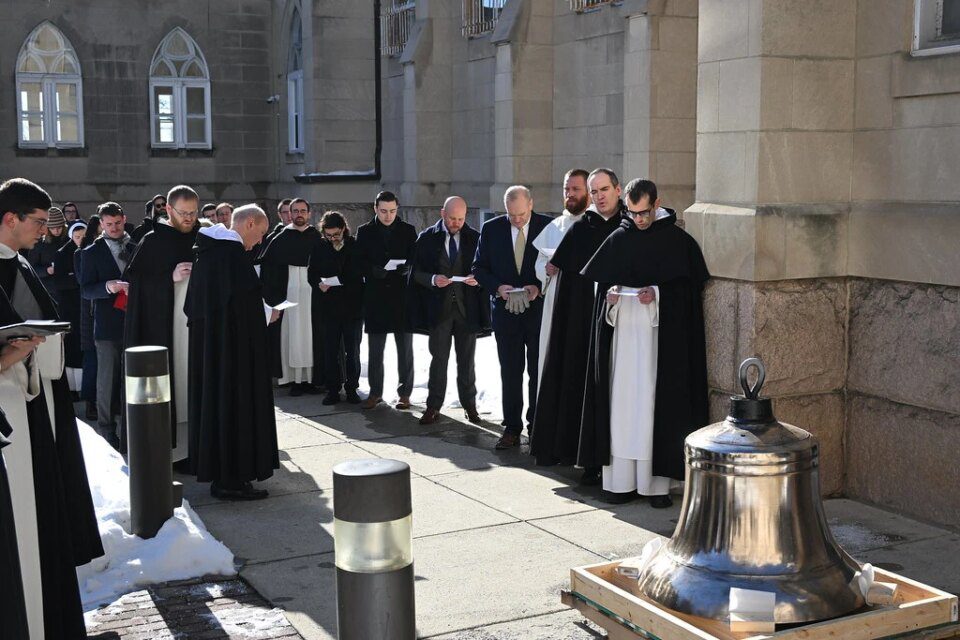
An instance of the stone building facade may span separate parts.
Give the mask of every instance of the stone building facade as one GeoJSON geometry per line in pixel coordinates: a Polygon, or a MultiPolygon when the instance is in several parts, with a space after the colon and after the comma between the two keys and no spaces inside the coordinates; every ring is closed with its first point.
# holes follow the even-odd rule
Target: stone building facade
{"type": "Polygon", "coordinates": [[[261,201],[269,206],[289,194],[348,210],[354,225],[368,215],[372,194],[384,187],[399,193],[405,217],[421,227],[434,221],[441,199],[454,192],[467,198],[475,222],[501,208],[503,188],[516,182],[532,187],[538,211],[560,210],[560,177],[572,167],[610,166],[624,178],[650,177],[702,246],[714,278],[707,292],[709,370],[714,418],[721,418],[726,396],[737,390],[736,366],[746,356],[762,356],[779,417],[812,430],[821,440],[823,493],[861,499],[942,524],[960,527],[960,473],[954,459],[960,430],[960,184],[960,9],[958,0],[472,0],[228,0],[80,3],[0,0],[9,20],[0,50],[0,174],[29,176],[48,186],[57,198],[91,205],[109,197],[136,206],[176,181],[196,184],[205,200],[261,201]],[[73,46],[82,71],[84,142],[78,147],[20,145],[16,66],[24,41],[44,20],[56,26],[73,46]],[[162,41],[179,27],[201,48],[209,73],[211,148],[160,149],[151,144],[151,66],[162,41]]]}

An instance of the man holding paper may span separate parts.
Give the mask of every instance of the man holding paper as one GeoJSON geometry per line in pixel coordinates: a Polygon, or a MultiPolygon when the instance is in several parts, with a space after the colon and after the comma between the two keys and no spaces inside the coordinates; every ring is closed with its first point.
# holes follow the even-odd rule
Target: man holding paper
{"type": "Polygon", "coordinates": [[[314,247],[321,240],[318,230],[310,224],[311,212],[309,203],[300,197],[291,201],[292,222],[273,238],[262,255],[260,276],[264,287],[264,299],[269,306],[276,307],[286,301],[297,303],[295,307],[287,308],[280,319],[279,344],[274,343],[274,348],[279,351],[279,366],[276,371],[279,385],[290,385],[290,396],[299,396],[305,393],[316,394],[321,392],[314,383],[321,377],[323,365],[323,349],[318,301],[308,281],[308,263],[314,247]]]}
{"type": "Polygon", "coordinates": [[[419,421],[422,426],[436,423],[445,397],[449,354],[452,342],[456,350],[457,366],[457,385],[460,403],[470,421],[479,425],[480,418],[476,405],[476,381],[474,360],[477,336],[490,333],[490,311],[482,290],[470,271],[480,234],[466,223],[467,204],[463,198],[453,195],[445,201],[440,213],[442,219],[419,235],[415,246],[409,311],[412,330],[429,336],[431,360],[426,411],[419,421]]]}
{"type": "Polygon", "coordinates": [[[516,185],[505,190],[504,201],[507,214],[492,219],[483,224],[472,270],[476,278],[490,295],[492,321],[501,369],[504,434],[495,445],[498,450],[508,449],[519,445],[523,424],[523,380],[525,361],[529,379],[529,405],[526,416],[529,431],[535,414],[539,342],[542,302],[535,267],[537,252],[532,246],[536,238],[551,221],[549,216],[534,213],[532,195],[527,187],[516,185]]]}
{"type": "Polygon", "coordinates": [[[604,299],[594,323],[591,350],[592,375],[587,376],[578,457],[581,467],[602,466],[603,499],[612,503],[628,502],[640,495],[650,496],[651,507],[664,508],[672,504],[669,493],[675,482],[683,481],[685,470],[683,449],[686,436],[709,423],[702,290],[709,275],[698,242],[677,226],[675,212],[660,207],[656,185],[648,180],[633,180],[625,187],[628,218],[622,219],[619,228],[609,235],[583,269],[583,275],[598,284],[598,296],[604,299]]]}
{"type": "MultiPolygon", "coordinates": [[[[69,388],[63,370],[61,336],[50,336],[42,345],[40,339],[0,345],[0,403],[11,430],[4,429],[11,444],[4,448],[3,456],[10,483],[10,493],[30,638],[85,638],[83,614],[75,568],[103,554],[69,388]]],[[[16,178],[0,185],[0,327],[28,320],[58,320],[55,304],[26,260],[17,251],[31,248],[44,233],[51,201],[49,195],[35,183],[16,178]]],[[[17,588],[4,584],[5,593],[17,588]]]]}
{"type": "Polygon", "coordinates": [[[357,405],[361,400],[357,393],[360,373],[360,348],[362,333],[363,280],[356,268],[356,243],[344,218],[338,211],[327,211],[320,221],[322,241],[315,244],[308,269],[308,280],[320,302],[321,332],[324,342],[324,377],[327,394],[323,402],[327,406],[341,402],[340,389],[344,388],[347,402],[357,405]]]}
{"type": "Polygon", "coordinates": [[[190,186],[180,185],[170,189],[166,199],[167,218],[160,218],[143,238],[124,274],[125,281],[130,282],[124,329],[124,349],[144,345],[165,346],[168,350],[169,368],[173,393],[171,408],[171,431],[174,463],[187,458],[188,390],[188,351],[189,335],[186,316],[183,309],[193,263],[193,247],[198,229],[199,197],[190,186]]]}
{"type": "Polygon", "coordinates": [[[126,296],[129,284],[121,277],[137,247],[125,230],[126,217],[121,206],[115,202],[105,202],[98,207],[102,236],[82,250],[82,258],[79,262],[78,280],[81,286],[81,297],[93,301],[94,321],[94,338],[97,357],[97,409],[99,434],[119,449],[116,418],[121,413],[120,388],[126,296]]]}
{"type": "Polygon", "coordinates": [[[382,401],[384,369],[383,358],[387,335],[393,333],[397,351],[399,385],[397,390],[399,397],[396,407],[403,410],[410,408],[410,395],[413,387],[414,367],[412,337],[408,329],[405,309],[407,280],[417,235],[414,227],[398,218],[399,203],[396,195],[388,191],[381,191],[374,201],[375,219],[359,227],[357,234],[357,253],[360,272],[365,279],[364,296],[364,312],[365,330],[368,335],[368,373],[370,392],[364,408],[372,408],[382,401]]]}
{"type": "Polygon", "coordinates": [[[197,236],[196,257],[184,306],[189,321],[190,393],[189,413],[190,469],[199,482],[211,482],[211,496],[226,500],[253,500],[267,497],[267,490],[251,486],[252,481],[266,481],[279,466],[273,396],[268,361],[267,323],[276,320],[278,312],[264,308],[262,288],[249,254],[269,230],[267,215],[256,205],[248,204],[233,211],[230,230],[221,224],[201,229],[197,236]]]}

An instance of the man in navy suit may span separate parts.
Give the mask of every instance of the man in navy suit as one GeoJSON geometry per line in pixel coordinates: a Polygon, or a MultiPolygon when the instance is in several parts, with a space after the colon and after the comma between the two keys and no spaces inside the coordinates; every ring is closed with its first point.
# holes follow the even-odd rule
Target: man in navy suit
{"type": "Polygon", "coordinates": [[[429,425],[438,421],[446,390],[449,355],[452,343],[456,350],[458,396],[468,420],[476,424],[482,422],[476,407],[475,349],[477,336],[490,334],[490,314],[488,298],[470,271],[480,234],[466,223],[467,202],[458,195],[447,198],[441,210],[441,220],[421,233],[416,241],[409,293],[410,306],[408,316],[412,330],[429,336],[431,359],[426,410],[420,420],[420,425],[429,425]]]}
{"type": "Polygon", "coordinates": [[[125,312],[115,306],[117,296],[122,292],[126,295],[128,284],[120,279],[122,274],[130,260],[136,246],[125,229],[126,217],[120,205],[115,202],[106,202],[97,207],[101,223],[102,236],[83,250],[82,258],[79,262],[80,269],[77,275],[83,298],[94,301],[94,337],[98,361],[97,380],[97,398],[98,430],[102,436],[115,446],[119,443],[113,409],[119,398],[120,368],[122,355],[125,312]]]}
{"type": "Polygon", "coordinates": [[[495,446],[499,450],[508,449],[519,445],[522,428],[524,358],[529,376],[529,405],[526,415],[529,430],[535,411],[540,326],[542,311],[542,302],[535,266],[538,251],[533,246],[534,239],[551,221],[550,217],[534,213],[532,196],[526,187],[517,185],[507,189],[503,198],[507,214],[490,220],[483,225],[473,267],[474,276],[491,295],[492,321],[501,368],[504,433],[495,446]]]}

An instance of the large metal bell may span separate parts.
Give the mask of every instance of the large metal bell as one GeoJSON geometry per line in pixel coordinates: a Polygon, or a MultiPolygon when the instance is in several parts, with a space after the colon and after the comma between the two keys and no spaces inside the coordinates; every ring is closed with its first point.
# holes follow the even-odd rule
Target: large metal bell
{"type": "Polygon", "coordinates": [[[717,620],[729,618],[729,589],[735,587],[776,593],[775,621],[779,624],[810,622],[841,616],[863,607],[865,601],[851,583],[860,566],[837,545],[827,525],[820,496],[818,443],[808,431],[775,420],[770,400],[758,396],[766,374],[761,360],[751,357],[740,366],[740,379],[745,395],[731,398],[730,414],[725,421],[698,430],[685,439],[686,485],[681,515],[675,533],[640,574],[639,587],[646,596],[672,610],[717,620]],[[750,367],[756,367],[760,375],[754,387],[749,389],[747,374],[750,367]]]}

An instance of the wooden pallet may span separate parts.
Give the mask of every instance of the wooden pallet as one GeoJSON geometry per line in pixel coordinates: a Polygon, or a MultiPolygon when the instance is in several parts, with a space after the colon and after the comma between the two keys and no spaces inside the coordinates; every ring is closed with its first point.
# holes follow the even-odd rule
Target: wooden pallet
{"type": "Polygon", "coordinates": [[[562,593],[561,601],[607,631],[610,640],[636,640],[640,638],[656,640],[762,640],[768,638],[779,640],[819,640],[823,639],[874,640],[896,636],[927,640],[960,639],[957,596],[936,589],[890,572],[876,568],[876,580],[898,583],[897,604],[873,608],[833,620],[785,629],[772,634],[732,633],[726,623],[671,611],[647,599],[639,593],[636,581],[624,577],[616,572],[618,561],[580,567],[571,570],[571,589],[562,593]]]}

